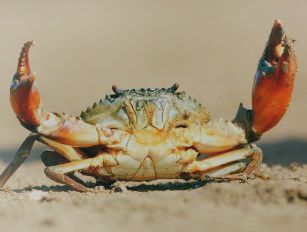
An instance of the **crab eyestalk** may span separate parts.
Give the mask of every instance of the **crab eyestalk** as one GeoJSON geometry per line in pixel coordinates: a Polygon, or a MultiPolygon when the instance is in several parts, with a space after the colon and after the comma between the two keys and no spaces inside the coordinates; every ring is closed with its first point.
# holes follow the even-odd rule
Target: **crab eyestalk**
{"type": "Polygon", "coordinates": [[[36,126],[40,125],[41,121],[40,110],[40,96],[38,91],[34,84],[35,76],[31,73],[29,63],[28,55],[30,47],[33,45],[33,41],[28,41],[22,49],[18,62],[17,72],[14,76],[10,89],[10,99],[11,105],[15,113],[20,121],[24,124],[31,126],[36,126]]]}
{"type": "Polygon", "coordinates": [[[259,61],[258,67],[255,76],[252,93],[252,110],[245,109],[241,103],[236,118],[233,120],[245,129],[247,139],[251,142],[259,139],[262,134],[272,128],[281,120],[287,109],[291,99],[295,77],[297,64],[296,57],[293,47],[294,40],[289,39],[285,34],[280,20],[275,20],[274,24],[264,51],[262,56],[259,61]]]}

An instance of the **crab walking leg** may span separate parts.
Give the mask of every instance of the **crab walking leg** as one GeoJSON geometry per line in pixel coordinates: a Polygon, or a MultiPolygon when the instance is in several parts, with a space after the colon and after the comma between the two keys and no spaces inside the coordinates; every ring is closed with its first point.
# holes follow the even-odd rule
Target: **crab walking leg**
{"type": "Polygon", "coordinates": [[[254,150],[251,157],[252,159],[250,163],[248,165],[244,171],[244,175],[245,174],[249,176],[249,175],[258,174],[255,172],[259,171],[259,167],[261,163],[263,158],[263,154],[261,149],[255,145],[253,144],[251,144],[253,150],[254,150]]]}
{"type": "Polygon", "coordinates": [[[56,182],[67,185],[73,189],[77,191],[82,192],[87,191],[87,187],[86,187],[72,178],[66,175],[65,174],[74,172],[89,168],[90,167],[93,160],[94,159],[88,159],[78,161],[74,161],[66,164],[55,165],[57,166],[46,167],[44,171],[47,177],[48,177],[56,182]]]}
{"type": "Polygon", "coordinates": [[[242,172],[246,167],[246,164],[243,162],[238,162],[236,163],[222,166],[218,168],[208,172],[206,175],[212,178],[221,177],[229,176],[230,174],[238,172],[242,172]]]}
{"type": "Polygon", "coordinates": [[[261,151],[258,147],[254,146],[250,147],[247,147],[230,151],[223,154],[215,155],[214,157],[210,157],[200,161],[195,161],[186,166],[186,171],[192,174],[193,176],[193,173],[200,173],[204,174],[208,173],[214,169],[219,169],[221,166],[246,159],[247,158],[251,157],[251,161],[246,168],[243,173],[247,175],[252,175],[257,169],[262,159],[262,155],[261,151]]]}
{"type": "Polygon", "coordinates": [[[69,161],[81,160],[85,158],[86,158],[86,156],[83,151],[79,148],[75,147],[73,147],[63,144],[59,143],[41,136],[39,139],[42,142],[52,148],[58,153],[62,155],[64,157],[69,161]]]}
{"type": "Polygon", "coordinates": [[[87,188],[72,178],[68,176],[70,174],[77,171],[93,170],[96,168],[102,168],[105,166],[110,166],[117,165],[117,163],[112,156],[106,155],[100,155],[93,158],[90,158],[82,160],[75,161],[68,163],[53,166],[47,167],[45,168],[45,172],[46,176],[55,181],[59,183],[66,184],[72,188],[78,191],[83,192],[87,190],[87,188]]]}
{"type": "Polygon", "coordinates": [[[70,187],[75,190],[80,192],[84,192],[88,190],[88,188],[82,184],[78,182],[74,179],[68,176],[69,175],[63,175],[65,174],[58,173],[54,171],[48,167],[49,168],[45,168],[44,173],[45,171],[46,176],[52,180],[59,183],[68,185],[70,187]]]}
{"type": "MultiPolygon", "coordinates": [[[[61,164],[64,164],[69,162],[69,160],[68,160],[62,155],[55,151],[45,150],[41,155],[40,154],[42,162],[46,165],[44,166],[48,167],[53,166],[61,164]]],[[[68,176],[79,183],[82,183],[84,186],[85,184],[85,182],[74,174],[75,173],[69,173],[68,176]]]]}
{"type": "Polygon", "coordinates": [[[0,188],[2,188],[8,180],[20,166],[28,157],[29,156],[34,143],[38,138],[38,135],[33,133],[28,136],[20,147],[15,156],[14,159],[7,167],[2,173],[0,176],[0,188]]]}

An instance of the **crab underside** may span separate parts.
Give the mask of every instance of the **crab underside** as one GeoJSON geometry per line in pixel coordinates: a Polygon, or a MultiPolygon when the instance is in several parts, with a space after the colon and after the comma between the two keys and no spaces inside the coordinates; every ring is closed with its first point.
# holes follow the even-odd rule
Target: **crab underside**
{"type": "Polygon", "coordinates": [[[94,177],[99,181],[110,182],[119,180],[130,181],[147,181],[157,179],[202,179],[207,177],[233,180],[257,175],[262,158],[261,150],[252,143],[260,138],[261,134],[276,125],[285,112],[290,101],[296,70],[296,59],[291,40],[285,36],[280,20],[276,20],[273,27],[263,55],[259,62],[255,78],[253,90],[253,110],[247,110],[241,104],[234,120],[230,121],[222,119],[212,120],[207,109],[184,93],[177,91],[178,83],[167,89],[158,89],[120,90],[116,86],[112,87],[114,94],[107,96],[82,113],[79,117],[74,117],[61,113],[54,113],[43,110],[40,106],[39,93],[33,84],[35,76],[31,73],[28,58],[28,53],[33,42],[29,41],[24,45],[19,60],[17,71],[13,79],[10,94],[12,107],[22,125],[32,132],[26,139],[19,149],[14,159],[0,176],[0,188],[4,185],[9,178],[29,155],[34,142],[39,141],[50,147],[54,151],[45,151],[41,156],[46,167],[45,174],[54,181],[68,185],[79,192],[88,190],[83,181],[73,174],[77,172],[94,177]]]}

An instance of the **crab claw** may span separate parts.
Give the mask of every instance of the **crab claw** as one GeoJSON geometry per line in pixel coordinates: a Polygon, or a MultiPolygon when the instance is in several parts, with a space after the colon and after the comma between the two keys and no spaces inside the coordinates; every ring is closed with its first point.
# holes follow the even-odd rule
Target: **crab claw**
{"type": "Polygon", "coordinates": [[[276,19],[263,54],[259,62],[258,68],[255,76],[252,94],[253,117],[252,124],[252,129],[256,134],[260,135],[275,126],[280,120],[286,111],[291,99],[291,95],[293,88],[295,77],[297,64],[296,57],[293,47],[293,40],[289,39],[285,34],[280,20],[276,19]]]}
{"type": "Polygon", "coordinates": [[[18,61],[18,65],[16,74],[14,75],[12,83],[10,89],[10,99],[11,105],[15,113],[19,119],[24,123],[30,126],[36,126],[40,125],[41,120],[40,119],[40,96],[38,91],[34,84],[35,76],[31,73],[29,63],[28,55],[30,47],[33,45],[33,41],[28,41],[23,47],[18,61]]]}

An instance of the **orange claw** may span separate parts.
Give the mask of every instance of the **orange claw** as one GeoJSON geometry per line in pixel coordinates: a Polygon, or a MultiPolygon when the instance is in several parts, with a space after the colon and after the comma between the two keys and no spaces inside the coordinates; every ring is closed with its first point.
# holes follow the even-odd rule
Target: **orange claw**
{"type": "Polygon", "coordinates": [[[33,41],[28,41],[24,46],[21,52],[18,63],[17,71],[13,78],[13,80],[10,89],[10,99],[11,105],[15,113],[20,120],[31,126],[37,126],[41,124],[39,108],[40,104],[40,96],[38,91],[34,85],[35,76],[31,73],[29,65],[28,53],[30,48],[33,44],[33,41]]]}
{"type": "Polygon", "coordinates": [[[285,36],[281,21],[276,19],[263,54],[259,62],[258,68],[255,77],[252,95],[253,117],[253,131],[257,134],[261,134],[275,126],[280,120],[286,111],[291,99],[291,95],[293,88],[295,77],[297,64],[296,57],[293,47],[293,41],[285,36]]]}

